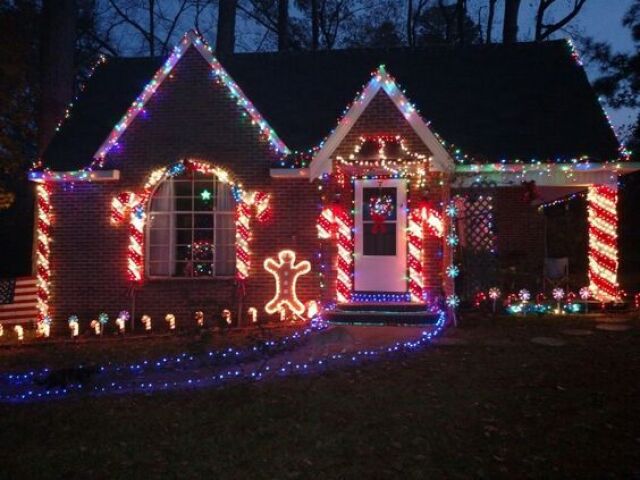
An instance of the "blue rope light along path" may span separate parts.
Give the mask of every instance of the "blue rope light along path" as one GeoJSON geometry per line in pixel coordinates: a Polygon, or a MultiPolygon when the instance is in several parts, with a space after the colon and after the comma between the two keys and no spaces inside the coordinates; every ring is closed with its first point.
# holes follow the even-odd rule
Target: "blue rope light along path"
{"type": "Polygon", "coordinates": [[[95,396],[114,394],[148,393],[201,388],[209,388],[299,374],[311,374],[404,353],[414,352],[424,347],[444,329],[446,314],[441,311],[438,321],[428,329],[423,329],[416,339],[405,341],[398,341],[382,346],[330,354],[309,358],[311,343],[315,336],[321,336],[328,325],[320,318],[316,319],[310,327],[279,340],[260,343],[243,349],[231,349],[209,352],[203,357],[195,357],[185,353],[152,361],[147,360],[127,365],[79,366],[75,368],[58,370],[46,369],[28,372],[5,374],[0,377],[0,401],[6,403],[34,402],[88,395],[95,396]]]}

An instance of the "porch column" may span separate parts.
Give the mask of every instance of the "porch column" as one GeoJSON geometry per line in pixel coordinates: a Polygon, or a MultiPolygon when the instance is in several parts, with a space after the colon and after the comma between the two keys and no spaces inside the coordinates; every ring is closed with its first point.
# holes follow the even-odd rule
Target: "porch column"
{"type": "Polygon", "coordinates": [[[587,198],[588,202],[589,247],[588,251],[589,269],[589,288],[593,297],[597,300],[603,302],[616,300],[621,295],[617,279],[618,263],[617,229],[618,223],[617,204],[618,200],[617,187],[608,185],[589,185],[587,198]]]}

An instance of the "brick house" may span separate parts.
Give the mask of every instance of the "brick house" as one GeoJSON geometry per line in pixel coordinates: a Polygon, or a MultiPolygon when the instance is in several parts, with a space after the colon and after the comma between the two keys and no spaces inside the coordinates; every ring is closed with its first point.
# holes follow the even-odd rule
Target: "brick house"
{"type": "MultiPolygon", "coordinates": [[[[617,175],[636,169],[630,163],[618,163],[625,157],[570,45],[565,42],[465,47],[440,46],[411,51],[407,49],[237,54],[218,60],[197,34],[188,33],[167,59],[113,58],[97,69],[30,177],[37,189],[37,221],[34,266],[39,283],[39,312],[61,329],[71,313],[87,322],[102,311],[132,310],[137,319],[144,313],[159,321],[170,311],[180,321],[191,321],[194,311],[202,310],[207,318],[217,318],[225,308],[240,325],[251,322],[254,308],[264,320],[292,313],[291,304],[264,310],[276,293],[276,278],[263,267],[267,257],[285,265],[294,259],[277,257],[282,250],[295,252],[295,263],[310,261],[310,272],[297,277],[296,294],[301,302],[319,301],[366,305],[371,303],[432,305],[455,293],[466,298],[513,270],[541,269],[545,255],[543,221],[540,204],[588,192],[592,211],[605,217],[591,224],[589,249],[584,243],[582,255],[589,258],[589,275],[594,295],[611,300],[616,295],[615,214],[615,188],[617,175]]],[[[289,299],[293,278],[283,276],[280,295],[289,299]]]]}

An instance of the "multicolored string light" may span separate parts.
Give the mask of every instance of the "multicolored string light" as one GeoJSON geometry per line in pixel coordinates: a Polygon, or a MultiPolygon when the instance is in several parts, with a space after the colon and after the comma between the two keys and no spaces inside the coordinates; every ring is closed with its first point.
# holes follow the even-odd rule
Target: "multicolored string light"
{"type": "Polygon", "coordinates": [[[338,254],[337,265],[337,280],[336,291],[338,303],[349,303],[351,299],[352,289],[353,283],[352,279],[353,271],[353,252],[354,248],[353,233],[353,221],[350,213],[340,205],[336,205],[331,207],[327,207],[322,210],[317,222],[318,238],[323,239],[336,238],[338,254]]]}
{"type": "Polygon", "coordinates": [[[52,219],[52,209],[50,196],[52,192],[52,186],[48,184],[38,184],[36,190],[36,268],[38,324],[44,322],[49,316],[50,276],[51,278],[50,260],[51,227],[52,219]]]}
{"type": "Polygon", "coordinates": [[[137,97],[124,115],[115,126],[107,138],[94,154],[94,165],[102,166],[108,153],[117,145],[119,139],[133,121],[144,108],[147,103],[170,74],[190,46],[194,46],[209,64],[217,81],[224,85],[237,104],[244,109],[251,119],[251,123],[259,129],[260,133],[277,153],[284,155],[291,153],[286,146],[231,77],[212,53],[212,48],[203,41],[199,34],[194,31],[190,31],[186,34],[161,67],[154,75],[151,80],[144,88],[141,94],[137,97]]]}

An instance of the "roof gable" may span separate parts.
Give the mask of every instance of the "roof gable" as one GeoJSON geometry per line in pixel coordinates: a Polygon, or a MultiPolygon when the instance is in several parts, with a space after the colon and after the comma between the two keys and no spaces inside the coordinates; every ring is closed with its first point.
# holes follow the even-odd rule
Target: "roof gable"
{"type": "Polygon", "coordinates": [[[105,140],[98,148],[93,156],[94,162],[101,166],[110,150],[117,144],[118,140],[141,111],[163,82],[170,74],[189,48],[193,46],[203,57],[211,67],[215,76],[219,78],[239,105],[243,107],[259,130],[268,140],[273,149],[279,153],[286,154],[290,152],[288,148],[277,135],[254,106],[212,53],[211,48],[205,44],[195,32],[191,31],[184,35],[182,40],[174,49],[172,53],[154,75],[131,105],[119,122],[115,125],[105,140]]]}
{"type": "Polygon", "coordinates": [[[330,173],[332,168],[331,161],[331,156],[366,109],[375,96],[380,92],[384,92],[404,117],[431,153],[433,169],[437,171],[451,172],[454,168],[454,163],[452,158],[408,99],[398,87],[395,81],[387,72],[384,65],[380,65],[364,89],[357,97],[345,114],[339,121],[334,131],[323,141],[319,150],[314,156],[310,166],[310,179],[317,178],[326,173],[330,173]]]}

